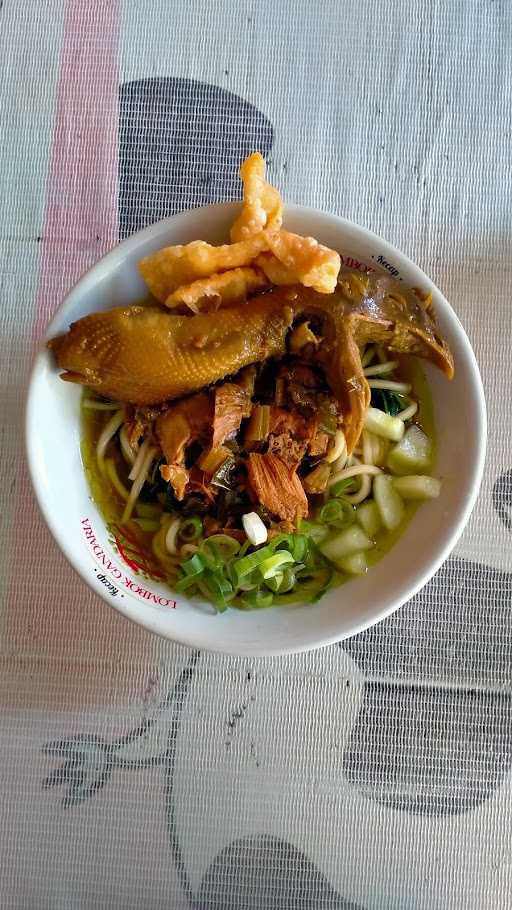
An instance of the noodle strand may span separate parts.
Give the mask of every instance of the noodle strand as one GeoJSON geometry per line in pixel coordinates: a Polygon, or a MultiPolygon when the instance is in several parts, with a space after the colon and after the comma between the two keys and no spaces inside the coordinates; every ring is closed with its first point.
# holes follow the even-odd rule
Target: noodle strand
{"type": "Polygon", "coordinates": [[[361,482],[359,490],[353,494],[345,494],[344,498],[354,505],[361,503],[364,500],[370,495],[372,487],[372,482],[369,474],[361,474],[361,482]]]}
{"type": "Polygon", "coordinates": [[[364,464],[356,464],[332,475],[329,479],[328,484],[328,488],[341,481],[356,476],[364,474],[375,475],[381,474],[382,472],[380,468],[374,465],[364,464]]]}
{"type": "Polygon", "coordinates": [[[416,413],[418,409],[418,405],[417,402],[412,402],[410,405],[396,415],[400,419],[404,422],[411,419],[416,413]]]}

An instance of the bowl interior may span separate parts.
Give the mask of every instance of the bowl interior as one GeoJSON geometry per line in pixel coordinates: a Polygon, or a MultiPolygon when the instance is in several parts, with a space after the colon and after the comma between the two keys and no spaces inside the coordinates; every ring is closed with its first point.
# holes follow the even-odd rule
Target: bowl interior
{"type": "MultiPolygon", "coordinates": [[[[234,654],[267,655],[310,649],[348,637],[377,622],[410,598],[432,575],[454,545],[474,504],[482,473],[485,445],[485,408],[480,377],[471,347],[458,319],[442,295],[412,262],[373,234],[336,217],[296,207],[286,207],[286,227],[338,249],[351,267],[368,266],[393,272],[406,284],[431,288],[441,329],[453,349],[457,374],[451,383],[427,364],[426,371],[433,397],[438,441],[436,474],[444,480],[441,499],[421,506],[395,547],[364,577],[350,581],[329,593],[318,604],[249,612],[231,610],[216,616],[204,605],[193,603],[134,571],[132,554],[120,552],[89,495],[80,455],[79,388],[61,381],[48,352],[43,348],[36,358],[27,405],[27,442],[29,465],[36,494],[45,518],[60,547],[80,575],[105,600],[127,616],[154,631],[188,645],[234,654]]],[[[167,244],[188,242],[199,237],[214,242],[225,241],[237,204],[225,204],[188,212],[164,221],[129,238],[97,264],[68,295],[48,329],[48,338],[67,329],[70,323],[89,312],[118,305],[136,303],[146,294],[136,266],[142,256],[167,244]]]]}

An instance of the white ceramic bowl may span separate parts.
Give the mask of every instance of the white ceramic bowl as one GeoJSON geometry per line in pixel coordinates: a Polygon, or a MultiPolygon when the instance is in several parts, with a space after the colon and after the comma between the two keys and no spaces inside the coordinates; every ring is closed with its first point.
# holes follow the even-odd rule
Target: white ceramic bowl
{"type": "MultiPolygon", "coordinates": [[[[434,402],[438,441],[436,474],[443,479],[442,498],[422,505],[394,548],[363,578],[357,578],[330,592],[317,604],[247,612],[232,610],[214,616],[177,594],[175,598],[166,587],[136,575],[118,553],[88,492],[80,455],[79,387],[61,381],[52,358],[43,345],[35,360],[27,401],[26,434],[28,461],[34,489],[45,520],[67,559],[91,588],[124,615],[159,634],[191,646],[240,655],[274,655],[312,649],[349,637],[380,621],[406,602],[428,581],[452,550],[466,523],[477,497],[483,469],[486,443],[485,401],[477,363],[462,325],[442,294],[412,261],[372,233],[341,218],[295,206],[286,207],[285,224],[291,230],[314,237],[360,263],[394,272],[406,284],[431,289],[440,326],[454,353],[456,376],[450,384],[434,367],[425,366],[434,402]]],[[[224,204],[193,210],[162,221],[130,237],[102,259],[68,294],[48,328],[47,338],[67,330],[70,323],[92,311],[138,302],[146,293],[136,265],[142,257],[169,244],[184,243],[199,238],[214,242],[225,241],[238,204],[224,204]]]]}

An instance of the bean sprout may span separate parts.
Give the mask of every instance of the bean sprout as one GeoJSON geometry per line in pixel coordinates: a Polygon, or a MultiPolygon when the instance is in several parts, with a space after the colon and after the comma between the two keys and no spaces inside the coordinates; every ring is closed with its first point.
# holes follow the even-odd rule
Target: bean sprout
{"type": "Polygon", "coordinates": [[[149,436],[141,445],[138,452],[133,464],[132,468],[127,478],[132,481],[135,481],[140,471],[142,464],[143,463],[150,445],[149,436]]]}
{"type": "Polygon", "coordinates": [[[171,555],[176,555],[178,551],[176,545],[176,541],[179,529],[181,523],[181,519],[177,518],[170,523],[165,535],[165,550],[171,555]]]}
{"type": "Polygon", "coordinates": [[[124,424],[120,432],[120,444],[122,453],[125,459],[129,465],[133,467],[136,457],[136,452],[128,440],[126,424],[124,424]]]}
{"type": "Polygon", "coordinates": [[[142,488],[146,480],[152,463],[158,452],[158,447],[151,447],[146,450],[146,454],[139,472],[130,489],[130,494],[123,513],[122,519],[122,523],[126,522],[130,519],[135,503],[142,488]]]}
{"type": "Polygon", "coordinates": [[[124,408],[120,408],[107,423],[101,433],[96,446],[96,456],[99,469],[103,476],[105,473],[105,454],[108,444],[123,422],[125,417],[124,408]]]}

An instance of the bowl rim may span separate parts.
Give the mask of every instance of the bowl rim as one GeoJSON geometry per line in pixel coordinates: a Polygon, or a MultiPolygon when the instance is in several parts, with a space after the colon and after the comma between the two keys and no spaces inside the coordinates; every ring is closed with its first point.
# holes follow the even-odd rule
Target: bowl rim
{"type": "Polygon", "coordinates": [[[52,335],[63,310],[118,266],[139,246],[148,240],[155,240],[188,216],[217,210],[220,215],[239,208],[239,202],[224,202],[192,208],[167,217],[136,232],[118,243],[85,272],[69,290],[57,308],[38,343],[31,368],[25,400],[24,426],[25,448],[32,489],[41,514],[55,541],[69,564],[88,587],[116,612],[157,635],[186,646],[234,656],[274,657],[316,650],[357,635],[385,619],[414,597],[428,582],[448,557],[462,535],[478,497],[484,470],[487,442],[487,411],[481,374],[471,343],[461,322],[445,296],[424,271],[407,255],[372,231],[350,220],[330,212],[294,204],[285,205],[284,212],[305,218],[325,218],[335,227],[378,245],[379,249],[391,260],[414,271],[420,279],[435,290],[437,302],[452,321],[465,352],[472,377],[475,396],[474,428],[477,440],[477,450],[468,484],[468,493],[458,518],[439,551],[432,557],[410,585],[389,603],[358,623],[353,623],[350,630],[333,634],[320,633],[305,643],[282,645],[267,644],[263,647],[236,646],[228,640],[222,648],[212,647],[207,632],[203,635],[171,634],[160,628],[157,616],[141,611],[140,615],[127,611],[119,602],[113,602],[102,588],[94,586],[81,561],[67,545],[65,538],[47,505],[38,480],[38,467],[34,442],[36,425],[33,412],[33,404],[39,371],[45,355],[45,341],[52,335]]]}

